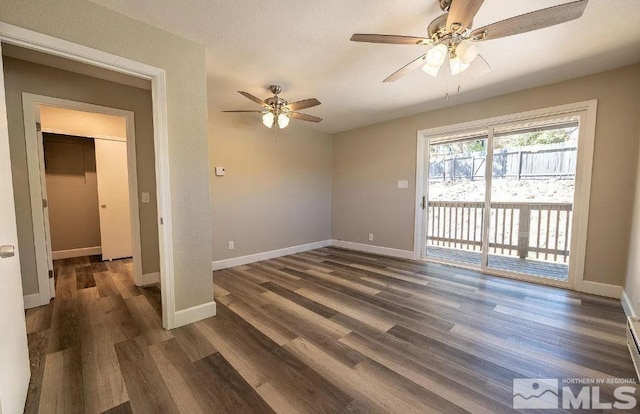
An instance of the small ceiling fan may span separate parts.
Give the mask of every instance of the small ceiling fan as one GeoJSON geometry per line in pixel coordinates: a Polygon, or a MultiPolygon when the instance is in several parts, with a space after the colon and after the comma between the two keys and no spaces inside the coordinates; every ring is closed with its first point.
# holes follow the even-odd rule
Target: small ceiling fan
{"type": "Polygon", "coordinates": [[[275,127],[282,129],[287,128],[290,118],[317,123],[323,120],[321,118],[297,112],[298,110],[310,108],[320,105],[322,103],[314,98],[312,98],[290,103],[278,96],[283,89],[278,85],[271,85],[269,89],[275,96],[262,100],[247,92],[237,91],[242,95],[248,99],[262,106],[264,110],[243,110],[221,111],[227,113],[262,113],[263,124],[269,128],[275,127]]]}
{"type": "Polygon", "coordinates": [[[473,30],[472,23],[484,0],[438,0],[443,13],[429,24],[426,37],[372,34],[353,34],[351,41],[360,42],[427,46],[431,47],[428,52],[403,67],[384,80],[384,82],[394,82],[416,68],[422,65],[425,72],[435,78],[448,56],[451,74],[456,75],[463,72],[473,64],[476,77],[488,72],[490,68],[487,62],[479,54],[478,42],[524,33],[556,25],[580,18],[585,10],[588,0],[581,0],[539,10],[510,18],[473,30]]]}

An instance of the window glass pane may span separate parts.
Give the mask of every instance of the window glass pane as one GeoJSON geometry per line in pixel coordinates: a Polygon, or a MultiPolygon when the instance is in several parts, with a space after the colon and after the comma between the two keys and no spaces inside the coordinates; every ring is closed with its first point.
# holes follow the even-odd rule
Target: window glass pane
{"type": "Polygon", "coordinates": [[[481,262],[483,216],[486,188],[485,174],[486,164],[487,136],[433,144],[429,149],[429,176],[427,220],[427,257],[438,260],[457,262],[479,266],[481,262]]]}
{"type": "Polygon", "coordinates": [[[491,193],[491,204],[488,267],[500,270],[568,281],[569,247],[574,194],[577,153],[578,123],[565,124],[534,128],[497,135],[494,140],[491,193]]]}

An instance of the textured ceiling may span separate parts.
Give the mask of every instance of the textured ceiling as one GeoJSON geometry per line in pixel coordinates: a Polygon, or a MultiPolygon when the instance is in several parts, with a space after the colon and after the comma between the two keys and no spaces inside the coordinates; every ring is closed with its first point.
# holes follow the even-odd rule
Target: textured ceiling
{"type": "MultiPolygon", "coordinates": [[[[275,82],[283,86],[282,97],[290,101],[316,97],[324,104],[305,112],[325,118],[324,122],[310,127],[326,132],[333,133],[424,111],[449,106],[612,69],[640,61],[640,0],[590,0],[582,19],[531,33],[481,43],[481,52],[494,70],[478,80],[464,75],[448,80],[446,75],[435,79],[418,70],[394,83],[384,85],[381,80],[425,51],[419,46],[379,45],[349,42],[353,32],[424,36],[429,22],[441,13],[436,0],[232,0],[192,0],[181,2],[170,0],[91,0],[116,11],[207,46],[208,99],[211,106],[220,109],[257,109],[255,105],[235,92],[242,89],[262,98],[271,95],[265,87],[275,82]],[[460,82],[461,94],[455,94],[460,82]],[[444,99],[448,91],[451,95],[450,100],[444,99]]],[[[485,0],[473,26],[478,27],[519,14],[568,2],[564,0],[485,0]]],[[[227,116],[258,116],[231,114],[227,116]]]]}

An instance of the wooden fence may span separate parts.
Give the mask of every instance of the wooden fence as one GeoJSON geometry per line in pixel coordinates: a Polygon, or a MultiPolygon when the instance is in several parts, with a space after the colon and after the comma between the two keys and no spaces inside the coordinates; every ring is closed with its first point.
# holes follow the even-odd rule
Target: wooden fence
{"type": "MultiPolygon", "coordinates": [[[[493,158],[493,176],[502,178],[533,179],[539,179],[552,177],[559,178],[570,178],[575,177],[577,148],[573,147],[533,150],[507,151],[495,151],[493,158]]],[[[484,179],[485,173],[485,156],[471,155],[464,155],[436,161],[432,160],[429,165],[430,173],[429,177],[430,181],[451,181],[484,179]]]]}
{"type": "MultiPolygon", "coordinates": [[[[489,253],[529,258],[534,258],[548,261],[567,263],[569,255],[572,208],[572,203],[533,203],[497,202],[491,204],[491,210],[489,230],[489,253]]],[[[438,201],[428,203],[427,230],[427,237],[429,245],[481,252],[485,202],[438,201]]]]}

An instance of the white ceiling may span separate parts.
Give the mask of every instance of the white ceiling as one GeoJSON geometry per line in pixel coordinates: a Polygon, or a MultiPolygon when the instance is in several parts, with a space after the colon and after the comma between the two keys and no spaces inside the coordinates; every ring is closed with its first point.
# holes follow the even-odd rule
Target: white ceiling
{"type": "MultiPolygon", "coordinates": [[[[208,97],[210,105],[219,109],[259,109],[237,93],[237,89],[247,91],[261,98],[271,96],[265,87],[276,82],[284,87],[281,96],[290,102],[311,97],[317,97],[323,104],[306,112],[326,119],[313,127],[324,132],[333,133],[403,116],[573,78],[635,63],[640,61],[640,0],[590,0],[582,19],[531,33],[481,43],[481,52],[494,70],[480,79],[461,76],[461,94],[455,95],[458,79],[432,78],[418,70],[392,84],[381,83],[387,76],[425,52],[420,46],[380,45],[349,42],[352,33],[397,34],[423,36],[429,22],[441,13],[436,0],[188,0],[90,0],[126,15],[204,45],[207,50],[208,97]],[[453,94],[449,100],[444,99],[447,92],[453,94]]],[[[474,22],[475,28],[516,15],[568,2],[568,0],[486,0],[474,22]]],[[[253,116],[231,114],[227,116],[253,116]]]]}

